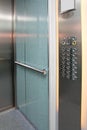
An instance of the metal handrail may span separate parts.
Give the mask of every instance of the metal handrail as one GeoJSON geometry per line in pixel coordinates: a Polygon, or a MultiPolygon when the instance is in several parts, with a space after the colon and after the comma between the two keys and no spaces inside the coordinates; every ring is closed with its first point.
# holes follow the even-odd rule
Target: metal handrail
{"type": "Polygon", "coordinates": [[[24,64],[17,61],[15,61],[15,64],[22,66],[35,71],[42,73],[44,75],[48,74],[47,73],[46,69],[41,70],[36,68],[29,65],[24,64]]]}

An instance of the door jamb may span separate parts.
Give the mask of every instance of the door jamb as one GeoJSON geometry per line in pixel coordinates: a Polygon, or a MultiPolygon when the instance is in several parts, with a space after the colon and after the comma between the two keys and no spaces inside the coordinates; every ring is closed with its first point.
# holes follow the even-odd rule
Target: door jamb
{"type": "Polygon", "coordinates": [[[59,74],[58,70],[59,66],[59,58],[58,56],[59,52],[58,48],[59,50],[58,43],[58,0],[48,0],[48,16],[49,20],[48,18],[49,30],[49,130],[58,130],[58,106],[59,102],[58,99],[59,95],[58,97],[59,94],[58,89],[59,91],[58,87],[59,89],[59,83],[58,78],[59,80],[59,74]]]}

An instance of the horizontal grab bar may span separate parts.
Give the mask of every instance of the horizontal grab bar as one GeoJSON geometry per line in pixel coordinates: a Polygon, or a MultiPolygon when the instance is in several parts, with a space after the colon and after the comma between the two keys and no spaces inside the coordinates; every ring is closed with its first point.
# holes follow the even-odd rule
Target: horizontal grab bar
{"type": "Polygon", "coordinates": [[[41,74],[46,75],[47,73],[47,71],[45,69],[41,70],[38,69],[34,67],[21,63],[17,61],[15,61],[15,64],[25,67],[29,69],[31,69],[38,72],[43,73],[41,74]]]}

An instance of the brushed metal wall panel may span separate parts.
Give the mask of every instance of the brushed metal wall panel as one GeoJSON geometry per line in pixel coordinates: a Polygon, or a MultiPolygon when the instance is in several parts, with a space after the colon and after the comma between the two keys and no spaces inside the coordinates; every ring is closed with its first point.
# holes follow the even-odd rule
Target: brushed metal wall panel
{"type": "Polygon", "coordinates": [[[12,78],[11,65],[11,61],[0,61],[0,109],[6,108],[13,105],[13,95],[12,90],[13,92],[12,87],[12,78]]]}
{"type": "Polygon", "coordinates": [[[11,58],[12,48],[12,4],[11,0],[5,0],[7,1],[3,0],[0,0],[0,57],[11,58]]]}
{"type": "Polygon", "coordinates": [[[13,85],[12,87],[13,83],[12,80],[13,78],[12,79],[13,74],[12,70],[13,66],[12,60],[13,54],[12,49],[13,51],[12,46],[12,1],[10,0],[0,0],[0,111],[4,110],[5,109],[13,106],[13,85]]]}
{"type": "MultiPolygon", "coordinates": [[[[81,128],[81,7],[80,0],[77,0],[76,2],[75,0],[76,10],[61,14],[59,9],[59,34],[60,52],[60,77],[59,81],[60,79],[59,100],[59,130],[80,130],[81,128]],[[61,64],[62,64],[61,60],[61,56],[62,52],[61,53],[63,39],[67,37],[72,37],[70,36],[75,36],[77,39],[77,46],[74,47],[76,47],[78,51],[77,52],[77,79],[75,80],[67,79],[62,77],[61,74],[61,64]]],[[[59,7],[60,8],[61,1],[58,2],[60,2],[59,7]]],[[[68,45],[67,48],[68,50],[68,45]]]]}

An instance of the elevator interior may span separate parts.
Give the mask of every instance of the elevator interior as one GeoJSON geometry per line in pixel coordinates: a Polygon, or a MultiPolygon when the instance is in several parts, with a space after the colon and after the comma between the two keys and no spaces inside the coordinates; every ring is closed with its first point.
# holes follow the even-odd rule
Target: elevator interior
{"type": "Polygon", "coordinates": [[[48,80],[49,76],[48,71],[48,23],[47,19],[48,15],[47,6],[47,0],[35,0],[37,1],[33,2],[30,0],[14,0],[16,1],[10,0],[0,0],[0,111],[6,110],[6,109],[14,107],[18,108],[33,125],[36,129],[41,130],[48,130],[49,128],[49,123],[48,117],[49,119],[48,104],[49,106],[48,97],[48,80]],[[15,86],[15,91],[14,88],[14,84],[15,86]],[[15,74],[14,72],[15,69],[15,74]]]}
{"type": "Polygon", "coordinates": [[[58,2],[59,10],[54,11],[56,6],[54,6],[55,2],[52,1],[51,6],[55,8],[49,8],[51,0],[43,0],[37,0],[33,2],[30,0],[15,0],[14,2],[10,0],[4,1],[0,0],[0,111],[16,106],[17,109],[23,113],[23,114],[28,120],[36,130],[83,130],[81,124],[81,106],[82,76],[81,78],[82,72],[82,37],[81,12],[81,0],[60,0],[56,2],[58,2]],[[59,61],[59,67],[55,65],[56,61],[55,56],[58,55],[59,61]],[[59,70],[59,78],[57,78],[57,82],[60,82],[56,86],[55,80],[56,82],[56,72],[57,70],[57,76],[59,70]],[[58,20],[57,22],[59,29],[55,27],[56,19],[58,20]],[[53,47],[56,43],[56,37],[59,39],[57,42],[57,47],[53,47]],[[56,52],[56,48],[59,49],[59,53],[53,53],[56,52]],[[56,35],[56,31],[55,30],[59,31],[57,37],[56,35]],[[15,92],[14,89],[14,82],[15,84],[15,92]],[[15,95],[15,101],[13,100],[15,95]],[[58,128],[55,128],[57,124],[58,128]],[[15,71],[15,77],[14,74],[14,69],[15,71]],[[54,17],[55,15],[58,19],[54,17]],[[59,104],[57,103],[59,99],[59,104]]]}

